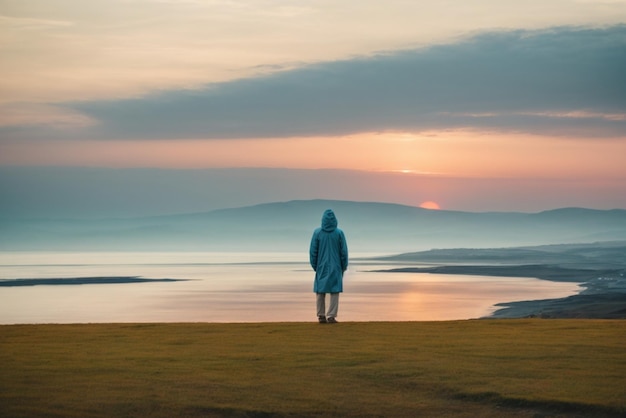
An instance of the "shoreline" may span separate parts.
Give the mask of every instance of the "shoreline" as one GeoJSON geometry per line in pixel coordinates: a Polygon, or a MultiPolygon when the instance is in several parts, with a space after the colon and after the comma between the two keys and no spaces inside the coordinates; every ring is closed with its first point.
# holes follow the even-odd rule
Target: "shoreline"
{"type": "Polygon", "coordinates": [[[580,283],[581,291],[577,294],[562,298],[537,300],[502,302],[493,306],[499,307],[490,315],[479,319],[549,318],[610,319],[626,319],[626,269],[571,269],[562,267],[545,265],[490,265],[486,266],[468,265],[457,265],[451,266],[446,265],[431,267],[412,267],[374,270],[378,272],[430,273],[514,277],[530,277],[550,281],[580,283]]]}
{"type": "Polygon", "coordinates": [[[144,278],[139,276],[103,276],[99,277],[84,277],[62,278],[36,278],[14,279],[4,279],[0,280],[0,287],[18,287],[27,286],[50,285],[77,285],[100,284],[118,284],[139,283],[162,282],[168,282],[187,281],[187,279],[173,279],[169,278],[159,279],[144,278]]]}

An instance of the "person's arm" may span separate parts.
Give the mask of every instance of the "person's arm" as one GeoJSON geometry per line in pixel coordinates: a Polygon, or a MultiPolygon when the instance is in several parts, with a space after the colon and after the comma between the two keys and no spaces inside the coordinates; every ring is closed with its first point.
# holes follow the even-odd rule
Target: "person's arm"
{"type": "Polygon", "coordinates": [[[348,266],[348,251],[347,242],[344,234],[342,231],[340,236],[341,240],[340,251],[340,256],[342,268],[342,271],[346,271],[348,266]]]}
{"type": "Polygon", "coordinates": [[[310,263],[314,271],[318,270],[317,269],[318,251],[319,244],[318,237],[319,232],[320,231],[316,230],[313,235],[311,241],[309,254],[310,256],[310,263]]]}

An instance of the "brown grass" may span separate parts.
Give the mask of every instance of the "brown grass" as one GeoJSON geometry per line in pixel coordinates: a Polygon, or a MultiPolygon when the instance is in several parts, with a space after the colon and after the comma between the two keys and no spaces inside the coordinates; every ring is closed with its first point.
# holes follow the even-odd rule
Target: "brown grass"
{"type": "Polygon", "coordinates": [[[292,416],[432,416],[455,417],[626,416],[626,322],[618,320],[484,320],[478,321],[316,324],[300,323],[227,324],[117,324],[0,326],[0,416],[132,417],[213,416],[271,417],[292,416]]]}

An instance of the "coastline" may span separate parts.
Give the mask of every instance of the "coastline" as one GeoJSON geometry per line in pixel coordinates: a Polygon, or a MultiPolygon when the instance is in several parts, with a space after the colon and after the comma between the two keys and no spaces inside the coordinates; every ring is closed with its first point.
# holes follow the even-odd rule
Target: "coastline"
{"type": "Polygon", "coordinates": [[[37,278],[15,279],[0,279],[0,287],[18,287],[27,286],[50,285],[75,285],[98,284],[115,284],[138,283],[165,282],[169,282],[188,281],[185,279],[173,279],[169,278],[157,279],[145,278],[137,276],[100,276],[98,277],[84,277],[62,278],[37,278]]]}
{"type": "Polygon", "coordinates": [[[547,318],[611,319],[626,319],[626,269],[605,269],[601,270],[569,268],[545,265],[490,265],[486,266],[468,265],[449,266],[395,268],[376,271],[393,272],[403,272],[494,276],[519,277],[532,277],[544,280],[579,283],[582,290],[577,294],[562,298],[538,300],[504,302],[494,305],[498,307],[491,315],[480,319],[547,318]]]}
{"type": "Polygon", "coordinates": [[[626,319],[626,278],[622,277],[597,277],[581,284],[582,290],[577,294],[563,298],[529,301],[506,302],[495,305],[502,308],[495,310],[489,318],[554,318],[603,319],[626,319]]]}

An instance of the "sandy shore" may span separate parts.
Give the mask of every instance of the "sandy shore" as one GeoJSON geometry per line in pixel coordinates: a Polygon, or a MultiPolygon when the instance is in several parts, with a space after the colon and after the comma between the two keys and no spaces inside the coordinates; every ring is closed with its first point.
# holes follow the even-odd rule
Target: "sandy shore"
{"type": "Polygon", "coordinates": [[[387,272],[407,272],[515,277],[533,277],[545,280],[580,283],[581,290],[579,294],[563,298],[528,301],[502,302],[496,305],[500,308],[487,318],[578,318],[601,319],[626,319],[626,270],[620,269],[595,270],[589,269],[575,269],[544,265],[531,265],[515,266],[507,265],[505,266],[441,266],[421,268],[400,268],[383,270],[387,272]]]}

